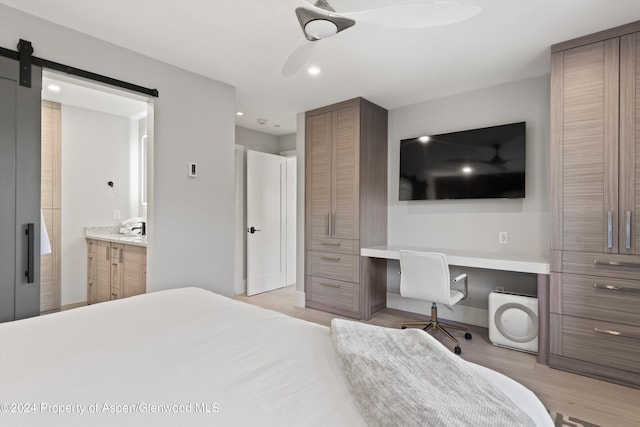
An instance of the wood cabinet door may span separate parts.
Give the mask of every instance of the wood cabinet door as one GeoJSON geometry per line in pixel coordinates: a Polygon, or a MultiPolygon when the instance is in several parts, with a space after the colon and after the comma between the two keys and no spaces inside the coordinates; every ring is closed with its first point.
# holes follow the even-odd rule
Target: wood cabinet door
{"type": "Polygon", "coordinates": [[[110,299],[113,300],[123,298],[123,291],[122,293],[124,277],[124,244],[111,243],[111,290],[110,299]]]}
{"type": "Polygon", "coordinates": [[[87,251],[88,255],[87,260],[87,304],[93,304],[97,302],[96,297],[97,264],[97,240],[87,240],[87,251]]]}
{"type": "Polygon", "coordinates": [[[640,212],[640,32],[622,37],[620,41],[620,159],[620,182],[619,243],[619,252],[625,254],[640,254],[640,228],[638,224],[640,212]]]}
{"type": "Polygon", "coordinates": [[[618,156],[619,38],[605,41],[552,54],[552,116],[553,162],[559,162],[551,167],[555,172],[553,176],[554,232],[553,243],[560,249],[575,251],[618,253],[618,156]]]}
{"type": "Polygon", "coordinates": [[[124,298],[145,293],[146,289],[145,277],[146,273],[146,248],[130,245],[125,245],[123,255],[123,265],[122,263],[123,274],[122,293],[124,298]]]}
{"type": "Polygon", "coordinates": [[[360,144],[359,105],[354,105],[333,112],[334,118],[334,155],[333,192],[332,233],[333,237],[345,239],[359,239],[359,152],[360,144]]]}
{"type": "Polygon", "coordinates": [[[97,250],[96,257],[94,260],[96,267],[96,278],[94,283],[95,291],[95,302],[97,303],[111,300],[111,243],[104,241],[97,241],[97,250]]]}
{"type": "Polygon", "coordinates": [[[332,113],[326,113],[313,116],[307,118],[306,124],[306,223],[307,237],[330,237],[331,202],[332,144],[332,113]]]}

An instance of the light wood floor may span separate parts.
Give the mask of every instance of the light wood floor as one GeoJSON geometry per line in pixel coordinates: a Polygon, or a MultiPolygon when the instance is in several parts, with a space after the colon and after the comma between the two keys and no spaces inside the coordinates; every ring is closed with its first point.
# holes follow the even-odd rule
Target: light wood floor
{"type": "MultiPolygon", "coordinates": [[[[537,363],[533,355],[494,346],[488,341],[488,329],[479,327],[469,326],[474,338],[470,341],[465,341],[462,335],[456,335],[460,340],[464,359],[496,370],[516,380],[533,391],[550,411],[555,411],[606,427],[623,427],[640,426],[640,390],[609,383],[553,369],[537,363]]],[[[239,295],[236,299],[287,314],[291,316],[328,326],[335,315],[311,309],[294,306],[295,286],[290,286],[285,288],[249,297],[239,295]]],[[[388,327],[399,327],[400,323],[414,320],[419,317],[409,318],[391,310],[385,310],[367,323],[388,327]]],[[[450,343],[442,339],[443,343],[452,349],[450,343]]]]}

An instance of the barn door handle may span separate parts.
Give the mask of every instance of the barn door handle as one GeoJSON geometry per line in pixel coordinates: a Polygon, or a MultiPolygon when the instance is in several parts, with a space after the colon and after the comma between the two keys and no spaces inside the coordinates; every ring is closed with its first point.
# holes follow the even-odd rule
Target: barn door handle
{"type": "Polygon", "coordinates": [[[34,223],[28,223],[26,228],[25,233],[27,237],[27,268],[25,271],[25,276],[27,279],[27,283],[34,283],[34,262],[35,240],[34,223]]]}

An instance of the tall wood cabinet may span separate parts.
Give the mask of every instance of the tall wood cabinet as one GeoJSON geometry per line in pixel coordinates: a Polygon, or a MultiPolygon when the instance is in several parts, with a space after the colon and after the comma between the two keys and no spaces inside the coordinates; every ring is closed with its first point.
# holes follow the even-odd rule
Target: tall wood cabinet
{"type": "Polygon", "coordinates": [[[146,293],[146,248],[137,246],[93,239],[87,239],[88,253],[88,263],[87,292],[88,304],[92,304],[146,293]]]}
{"type": "Polygon", "coordinates": [[[61,104],[42,100],[41,105],[41,210],[50,243],[51,252],[40,256],[40,313],[59,309],[61,302],[61,178],[61,104]]]}
{"type": "Polygon", "coordinates": [[[552,46],[551,103],[552,269],[550,294],[550,366],[640,387],[640,228],[637,223],[640,218],[640,21],[587,37],[552,46]]]}
{"type": "Polygon", "coordinates": [[[371,289],[363,289],[360,281],[364,274],[372,274],[366,260],[360,258],[360,247],[386,243],[387,207],[387,110],[361,98],[351,100],[306,112],[306,164],[305,277],[306,306],[355,318],[368,318],[384,301],[386,289],[386,272],[377,271],[378,277],[371,289]]]}

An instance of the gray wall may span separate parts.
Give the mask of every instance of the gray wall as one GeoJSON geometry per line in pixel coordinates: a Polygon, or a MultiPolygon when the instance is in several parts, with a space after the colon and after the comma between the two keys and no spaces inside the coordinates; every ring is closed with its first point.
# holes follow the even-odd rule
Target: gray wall
{"type": "Polygon", "coordinates": [[[279,152],[296,150],[296,142],[297,144],[296,137],[297,139],[296,133],[292,133],[292,134],[283,135],[279,137],[279,152]]]}
{"type": "Polygon", "coordinates": [[[234,204],[234,139],[235,89],[231,86],[184,70],[34,17],[1,5],[0,12],[3,24],[0,28],[0,46],[14,50],[19,38],[32,41],[37,56],[160,90],[160,97],[154,100],[154,151],[153,166],[154,176],[153,209],[149,209],[148,290],[154,291],[184,286],[201,286],[229,296],[233,295],[233,253],[235,221],[234,204]],[[196,161],[199,165],[198,179],[187,178],[187,164],[196,161]]]}
{"type": "MultiPolygon", "coordinates": [[[[389,162],[388,183],[389,193],[388,244],[487,252],[495,254],[548,255],[550,210],[548,201],[549,123],[549,76],[542,76],[392,110],[389,114],[389,162]],[[518,121],[527,121],[526,198],[518,200],[398,201],[399,161],[399,141],[406,138],[509,123],[518,121]],[[509,242],[506,246],[498,243],[498,231],[508,231],[509,242]]],[[[498,286],[504,286],[506,290],[535,292],[535,278],[525,275],[474,270],[470,276],[474,293],[465,305],[486,310],[488,292],[498,286]]],[[[398,293],[398,263],[389,262],[389,292],[398,293]]]]}

